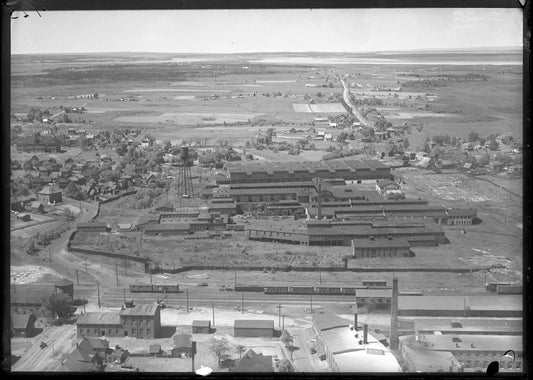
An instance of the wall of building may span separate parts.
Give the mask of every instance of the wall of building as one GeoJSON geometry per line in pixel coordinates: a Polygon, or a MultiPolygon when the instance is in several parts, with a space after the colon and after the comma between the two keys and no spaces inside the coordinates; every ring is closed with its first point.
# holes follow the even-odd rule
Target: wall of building
{"type": "Polygon", "coordinates": [[[239,337],[273,337],[274,331],[272,328],[234,328],[234,336],[239,337]]]}
{"type": "Polygon", "coordinates": [[[81,325],[77,324],[77,337],[80,338],[84,336],[89,337],[100,337],[104,336],[113,337],[124,337],[124,328],[120,325],[84,325],[86,324],[81,325]]]}

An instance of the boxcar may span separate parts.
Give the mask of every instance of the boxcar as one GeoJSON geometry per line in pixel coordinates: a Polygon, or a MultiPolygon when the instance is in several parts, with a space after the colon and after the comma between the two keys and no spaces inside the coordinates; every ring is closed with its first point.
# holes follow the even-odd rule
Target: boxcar
{"type": "Polygon", "coordinates": [[[522,294],[523,292],[523,286],[521,285],[501,285],[497,286],[497,293],[500,294],[522,294]]]}
{"type": "Polygon", "coordinates": [[[341,293],[341,288],[339,287],[316,287],[315,290],[316,294],[327,295],[340,295],[341,293]]]}
{"type": "Polygon", "coordinates": [[[365,281],[362,281],[362,285],[364,286],[368,286],[369,288],[382,287],[387,287],[387,281],[380,281],[369,280],[365,281]]]}
{"type": "Polygon", "coordinates": [[[485,286],[486,290],[490,292],[497,292],[498,285],[499,286],[505,286],[512,285],[508,282],[489,282],[491,283],[486,283],[485,286]]]}
{"type": "Polygon", "coordinates": [[[341,294],[344,295],[356,295],[356,288],[352,287],[342,287],[341,290],[341,294]]]}
{"type": "Polygon", "coordinates": [[[289,294],[289,287],[287,286],[265,286],[264,289],[264,293],[267,294],[289,294]]]}
{"type": "Polygon", "coordinates": [[[142,292],[149,293],[153,292],[153,287],[152,285],[142,284],[135,284],[129,286],[130,290],[130,292],[142,292]]]}
{"type": "Polygon", "coordinates": [[[235,287],[235,291],[248,292],[264,292],[264,286],[256,285],[238,285],[235,287]]]}
{"type": "Polygon", "coordinates": [[[153,285],[153,292],[168,293],[178,293],[179,291],[179,285],[153,285]]]}
{"type": "Polygon", "coordinates": [[[314,287],[310,286],[292,286],[288,288],[288,292],[291,294],[314,294],[314,287]]]}

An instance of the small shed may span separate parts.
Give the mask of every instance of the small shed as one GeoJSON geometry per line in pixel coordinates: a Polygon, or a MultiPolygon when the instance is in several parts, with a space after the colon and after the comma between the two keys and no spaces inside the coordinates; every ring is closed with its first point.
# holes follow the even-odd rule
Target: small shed
{"type": "Polygon", "coordinates": [[[21,220],[26,222],[31,220],[31,218],[30,214],[19,214],[17,217],[17,219],[21,220]]]}
{"type": "Polygon", "coordinates": [[[162,350],[161,349],[161,345],[156,343],[157,344],[151,344],[149,347],[149,352],[150,356],[156,356],[160,354],[161,354],[162,350]]]}
{"type": "Polygon", "coordinates": [[[207,320],[193,320],[192,325],[192,333],[195,334],[197,333],[202,334],[209,334],[211,331],[211,321],[207,320]]]}
{"type": "Polygon", "coordinates": [[[38,201],[35,201],[31,203],[30,208],[32,212],[40,213],[44,213],[44,207],[42,203],[38,201]]]}
{"type": "Polygon", "coordinates": [[[234,325],[234,337],[274,337],[274,320],[235,320],[234,325]]]}
{"type": "Polygon", "coordinates": [[[177,334],[173,336],[174,345],[172,349],[172,356],[181,356],[184,354],[188,356],[192,355],[192,335],[188,334],[177,334]]]}

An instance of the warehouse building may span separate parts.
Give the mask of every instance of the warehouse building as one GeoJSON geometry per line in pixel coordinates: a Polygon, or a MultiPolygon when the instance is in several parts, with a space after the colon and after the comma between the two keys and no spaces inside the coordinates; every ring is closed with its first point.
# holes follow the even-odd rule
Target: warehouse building
{"type": "Polygon", "coordinates": [[[256,162],[228,163],[227,167],[228,175],[228,179],[231,184],[244,183],[301,182],[310,181],[318,177],[325,178],[340,178],[347,180],[356,181],[360,183],[363,181],[375,181],[381,179],[389,178],[391,174],[391,168],[375,160],[332,160],[330,161],[279,162],[260,163],[256,162]]]}
{"type": "Polygon", "coordinates": [[[495,336],[471,335],[441,335],[427,334],[429,335],[406,336],[400,337],[400,352],[405,356],[406,347],[414,350],[425,351],[448,352],[452,354],[459,362],[464,363],[464,372],[479,371],[485,372],[489,364],[494,361],[500,362],[500,369],[519,371],[523,371],[523,341],[522,336],[517,336],[499,335],[495,336]],[[509,350],[514,351],[514,360],[505,360],[502,355],[509,350]]]}
{"type": "Polygon", "coordinates": [[[192,323],[192,333],[195,334],[207,334],[211,333],[211,321],[207,320],[193,320],[192,323]]]}
{"type": "Polygon", "coordinates": [[[274,320],[256,320],[248,319],[246,320],[234,320],[234,337],[274,337],[274,320]]]}
{"type": "Polygon", "coordinates": [[[99,336],[130,337],[144,339],[155,339],[158,335],[161,326],[160,311],[159,305],[155,304],[144,304],[122,310],[118,313],[107,312],[103,313],[94,312],[82,314],[78,319],[76,323],[78,337],[89,336],[97,337],[99,336]]]}
{"type": "Polygon", "coordinates": [[[399,364],[392,353],[370,333],[368,333],[368,326],[359,327],[356,320],[353,325],[349,321],[329,312],[313,314],[313,329],[319,350],[324,352],[324,358],[332,372],[401,372],[401,368],[399,364]]]}
{"type": "Polygon", "coordinates": [[[447,210],[447,225],[472,225],[473,221],[477,216],[477,209],[471,208],[464,209],[460,208],[453,208],[447,210]]]}
{"type": "Polygon", "coordinates": [[[352,240],[352,249],[354,258],[365,258],[388,257],[410,257],[412,256],[409,243],[405,238],[393,239],[392,237],[387,239],[356,239],[352,240]]]}
{"type": "Polygon", "coordinates": [[[110,229],[107,223],[105,222],[93,222],[89,223],[78,223],[77,228],[78,232],[93,233],[106,232],[110,231],[110,229]]]}
{"type": "Polygon", "coordinates": [[[435,332],[445,335],[510,335],[523,335],[523,319],[500,319],[494,318],[486,319],[456,318],[452,319],[446,318],[418,318],[413,320],[413,328],[415,335],[435,334],[435,332]]]}
{"type": "Polygon", "coordinates": [[[310,221],[299,228],[290,228],[286,226],[274,225],[261,228],[247,228],[246,231],[248,239],[261,241],[303,245],[342,246],[351,246],[353,239],[390,239],[406,239],[410,246],[435,246],[446,242],[445,234],[441,226],[437,225],[401,226],[394,224],[390,227],[386,227],[382,224],[375,227],[371,223],[363,224],[338,223],[327,221],[320,221],[320,223],[313,223],[310,221]]]}

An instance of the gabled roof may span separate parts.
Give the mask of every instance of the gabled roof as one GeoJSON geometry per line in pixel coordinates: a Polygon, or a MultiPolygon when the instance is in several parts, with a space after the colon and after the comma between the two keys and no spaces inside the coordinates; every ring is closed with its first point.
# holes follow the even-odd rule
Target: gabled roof
{"type": "Polygon", "coordinates": [[[328,330],[340,327],[348,327],[350,323],[347,319],[342,318],[337,315],[330,312],[321,313],[313,314],[313,323],[320,331],[328,330]]]}
{"type": "Polygon", "coordinates": [[[15,313],[10,317],[12,318],[13,328],[16,329],[25,329],[29,327],[30,318],[34,315],[32,314],[21,314],[15,313]]]}
{"type": "Polygon", "coordinates": [[[157,354],[157,353],[161,352],[161,345],[159,344],[151,344],[149,347],[149,353],[153,353],[157,354]]]}
{"type": "Polygon", "coordinates": [[[272,320],[254,320],[250,319],[248,320],[235,320],[234,323],[234,328],[252,328],[269,329],[273,329],[274,327],[274,321],[272,320]]]}
{"type": "Polygon", "coordinates": [[[159,305],[155,304],[143,304],[141,305],[137,305],[133,308],[130,308],[123,310],[120,311],[120,315],[123,316],[155,316],[156,313],[159,309],[159,305]]]}
{"type": "Polygon", "coordinates": [[[174,347],[179,348],[192,348],[192,335],[188,334],[178,334],[173,336],[174,346],[174,347]]]}
{"type": "Polygon", "coordinates": [[[210,327],[211,323],[209,320],[193,320],[192,322],[192,326],[195,327],[210,327]]]}
{"type": "Polygon", "coordinates": [[[81,315],[78,319],[76,323],[78,325],[121,325],[120,315],[116,313],[109,312],[105,313],[92,312],[86,313],[81,315]]]}
{"type": "Polygon", "coordinates": [[[45,186],[42,190],[38,192],[38,194],[49,195],[53,194],[62,193],[62,191],[61,190],[57,190],[53,188],[50,186],[45,186]]]}
{"type": "Polygon", "coordinates": [[[230,372],[275,372],[272,364],[272,355],[265,356],[261,353],[257,354],[252,350],[248,350],[239,361],[237,364],[230,372]]]}

